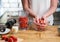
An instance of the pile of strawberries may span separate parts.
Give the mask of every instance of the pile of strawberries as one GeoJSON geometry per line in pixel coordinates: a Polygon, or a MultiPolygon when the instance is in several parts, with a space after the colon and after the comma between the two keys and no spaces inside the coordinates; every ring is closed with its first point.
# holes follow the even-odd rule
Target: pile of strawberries
{"type": "Polygon", "coordinates": [[[19,27],[22,28],[27,28],[28,26],[28,18],[26,17],[20,17],[19,20],[19,27]]]}
{"type": "Polygon", "coordinates": [[[5,40],[5,42],[17,42],[17,38],[14,36],[13,35],[8,37],[9,36],[3,35],[2,36],[2,40],[5,40]]]}

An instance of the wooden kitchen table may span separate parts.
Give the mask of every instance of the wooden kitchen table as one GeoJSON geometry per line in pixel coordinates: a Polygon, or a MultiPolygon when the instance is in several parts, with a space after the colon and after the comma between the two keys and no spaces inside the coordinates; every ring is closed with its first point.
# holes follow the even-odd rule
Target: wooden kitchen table
{"type": "Polygon", "coordinates": [[[14,35],[21,39],[23,39],[22,42],[60,42],[60,36],[59,38],[57,30],[58,26],[48,26],[45,31],[41,31],[29,30],[23,31],[21,30],[17,31],[19,32],[14,35]]]}

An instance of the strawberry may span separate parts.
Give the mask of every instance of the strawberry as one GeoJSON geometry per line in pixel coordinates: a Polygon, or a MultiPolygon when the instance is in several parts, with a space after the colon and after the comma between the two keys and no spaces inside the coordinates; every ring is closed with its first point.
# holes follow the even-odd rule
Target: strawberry
{"type": "Polygon", "coordinates": [[[7,40],[10,38],[6,37],[5,41],[9,41],[7,40]]]}
{"type": "Polygon", "coordinates": [[[40,23],[44,23],[44,20],[40,20],[40,23]]]}
{"type": "Polygon", "coordinates": [[[2,40],[4,40],[8,37],[6,35],[2,35],[2,40]]]}
{"type": "Polygon", "coordinates": [[[9,37],[8,42],[13,42],[13,40],[14,39],[10,38],[9,37]]]}
{"type": "Polygon", "coordinates": [[[28,26],[28,24],[26,23],[20,23],[20,27],[23,28],[27,28],[28,26]]]}
{"type": "Polygon", "coordinates": [[[44,23],[44,18],[41,18],[40,22],[41,20],[41,23],[44,23]]]}
{"type": "Polygon", "coordinates": [[[28,26],[28,18],[26,17],[22,17],[22,15],[19,19],[20,27],[23,28],[27,28],[28,26]]]}
{"type": "Polygon", "coordinates": [[[19,20],[19,22],[22,22],[27,23],[28,22],[28,18],[26,17],[20,17],[19,20]]]}
{"type": "Polygon", "coordinates": [[[12,38],[14,42],[18,41],[16,40],[18,39],[14,36],[10,36],[10,38],[12,38]]]}

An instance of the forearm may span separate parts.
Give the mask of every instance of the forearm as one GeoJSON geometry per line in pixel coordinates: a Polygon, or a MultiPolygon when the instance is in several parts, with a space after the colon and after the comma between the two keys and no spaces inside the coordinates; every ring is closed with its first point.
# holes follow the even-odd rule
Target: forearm
{"type": "Polygon", "coordinates": [[[49,17],[51,15],[55,12],[57,7],[52,7],[45,13],[45,17],[49,17]]]}
{"type": "Polygon", "coordinates": [[[29,15],[35,16],[36,17],[35,13],[36,15],[36,13],[31,10],[31,9],[26,7],[25,9],[24,7],[24,11],[29,15]]]}
{"type": "Polygon", "coordinates": [[[50,7],[48,11],[46,12],[44,16],[47,17],[51,15],[56,11],[57,7],[57,3],[59,2],[54,0],[54,2],[52,2],[50,7]]]}
{"type": "Polygon", "coordinates": [[[29,6],[28,0],[21,0],[22,2],[23,8],[25,12],[29,15],[33,17],[35,17],[35,12],[32,12],[34,11],[30,9],[29,6]]]}

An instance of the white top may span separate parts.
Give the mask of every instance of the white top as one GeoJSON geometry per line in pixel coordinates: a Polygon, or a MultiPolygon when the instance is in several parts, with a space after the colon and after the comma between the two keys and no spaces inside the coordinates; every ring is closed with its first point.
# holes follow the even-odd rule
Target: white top
{"type": "MultiPolygon", "coordinates": [[[[37,18],[41,18],[49,9],[50,8],[50,4],[51,0],[29,0],[33,3],[31,3],[31,8],[36,14],[37,18]]],[[[52,15],[48,17],[48,21],[54,20],[53,19],[53,15],[52,15]]]]}

